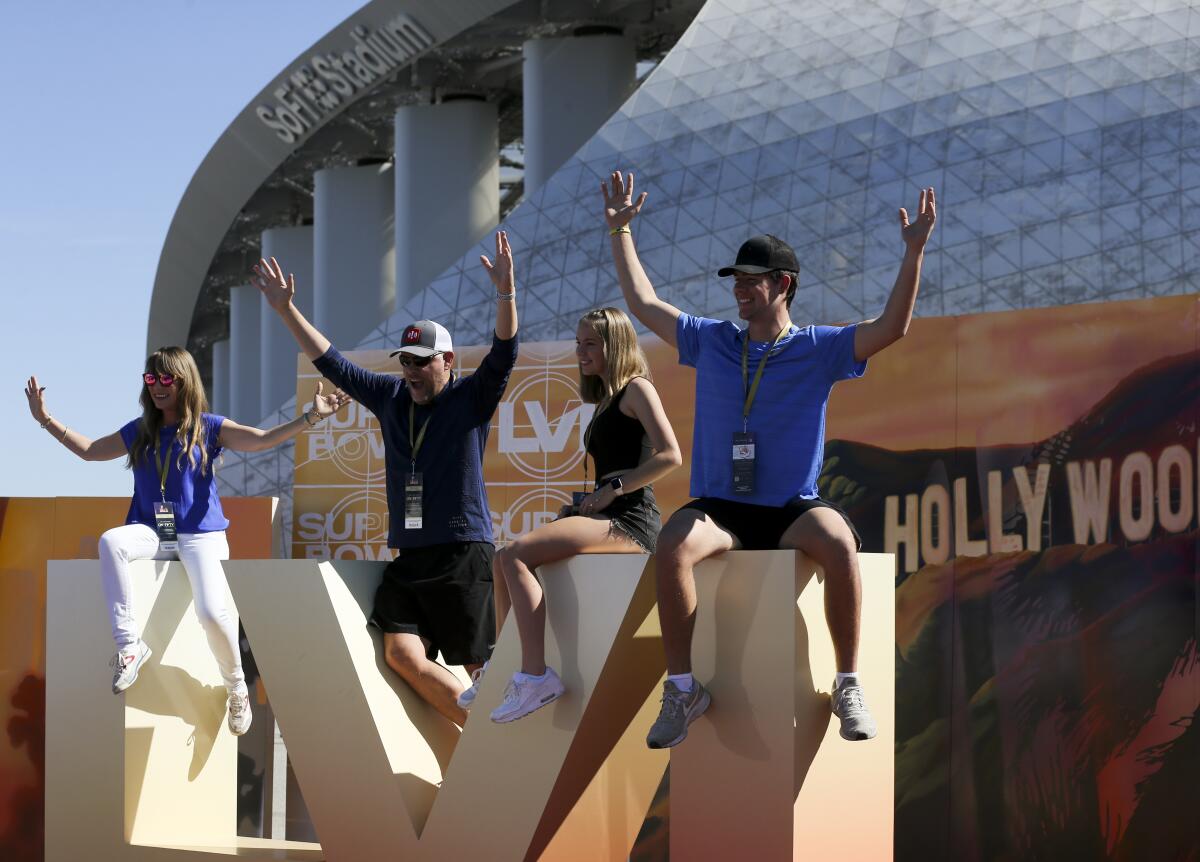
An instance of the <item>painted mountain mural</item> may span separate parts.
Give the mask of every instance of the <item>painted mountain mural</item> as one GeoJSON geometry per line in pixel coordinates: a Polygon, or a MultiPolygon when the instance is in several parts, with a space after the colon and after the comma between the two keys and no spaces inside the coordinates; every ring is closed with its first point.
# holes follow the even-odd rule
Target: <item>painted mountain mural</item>
{"type": "Polygon", "coordinates": [[[864,550],[897,553],[897,641],[896,858],[910,860],[1193,860],[1200,859],[1200,818],[1195,815],[1195,781],[1200,772],[1200,655],[1197,648],[1200,461],[1200,350],[1156,358],[1125,375],[1084,414],[1055,433],[1027,444],[895,451],[863,443],[831,439],[821,480],[821,494],[847,508],[864,539],[864,550]]]}

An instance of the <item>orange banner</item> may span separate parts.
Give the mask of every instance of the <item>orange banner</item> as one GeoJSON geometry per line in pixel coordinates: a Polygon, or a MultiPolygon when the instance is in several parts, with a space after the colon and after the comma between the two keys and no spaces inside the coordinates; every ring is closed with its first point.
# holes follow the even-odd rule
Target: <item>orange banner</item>
{"type": "MultiPolygon", "coordinates": [[[[491,422],[483,470],[497,543],[505,543],[555,518],[561,506],[571,502],[571,492],[585,489],[583,433],[595,407],[580,400],[578,370],[572,342],[524,342],[503,399],[491,422]]],[[[386,547],[388,522],[382,438],[374,415],[354,402],[345,412],[297,438],[295,461],[293,558],[391,559],[386,547]]],[[[694,377],[692,370],[677,364],[675,349],[657,339],[648,337],[642,342],[667,413],[673,420],[686,464],[690,458],[694,377]]],[[[669,513],[688,499],[688,471],[685,465],[654,486],[662,512],[669,513]]],[[[399,364],[385,350],[346,352],[347,359],[373,371],[399,374],[399,364]]],[[[319,373],[301,356],[297,400],[298,412],[310,403],[319,373]]],[[[467,347],[455,353],[457,366],[468,375],[487,352],[485,347],[467,347]]],[[[594,466],[588,461],[588,482],[595,482],[594,466]]]]}

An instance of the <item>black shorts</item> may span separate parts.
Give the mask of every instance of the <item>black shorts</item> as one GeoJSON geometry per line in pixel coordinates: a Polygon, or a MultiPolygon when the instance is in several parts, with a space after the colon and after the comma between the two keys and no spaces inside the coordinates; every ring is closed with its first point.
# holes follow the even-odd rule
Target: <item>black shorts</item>
{"type": "Polygon", "coordinates": [[[732,501],[719,498],[707,497],[690,501],[681,508],[698,510],[707,515],[721,527],[735,536],[744,550],[769,550],[778,549],[784,532],[803,514],[815,508],[829,508],[841,515],[853,535],[857,549],[861,550],[862,542],[861,537],[846,513],[840,507],[819,498],[809,499],[796,499],[781,507],[775,507],[732,501]]]}
{"type": "Polygon", "coordinates": [[[440,653],[448,664],[480,664],[490,658],[495,636],[492,572],[493,545],[485,542],[463,542],[401,550],[385,570],[374,600],[371,622],[388,634],[407,633],[416,634],[428,641],[427,656],[431,661],[440,653]]]}

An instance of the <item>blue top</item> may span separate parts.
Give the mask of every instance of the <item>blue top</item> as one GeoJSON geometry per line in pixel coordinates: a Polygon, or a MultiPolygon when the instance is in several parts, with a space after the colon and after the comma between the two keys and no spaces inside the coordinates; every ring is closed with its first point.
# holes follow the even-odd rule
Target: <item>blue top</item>
{"type": "MultiPolygon", "coordinates": [[[[867,363],[854,360],[854,336],[857,325],[792,327],[775,348],[767,362],[749,417],[748,430],[756,434],[755,492],[736,495],[732,480],[732,435],[743,430],[742,412],[745,395],[741,373],[741,352],[746,333],[730,322],[680,314],[677,324],[679,363],[696,369],[696,394],[690,494],[694,497],[715,497],[738,502],[780,507],[797,498],[815,499],[823,457],[826,405],[834,382],[864,375],[867,363]]],[[[771,342],[749,341],[748,380],[752,384],[759,361],[771,342]]]]}
{"type": "MultiPolygon", "coordinates": [[[[180,534],[206,533],[225,530],[230,523],[223,513],[214,476],[214,463],[223,450],[218,441],[221,427],[226,417],[205,413],[200,416],[203,428],[201,438],[208,454],[208,464],[202,475],[199,470],[200,456],[199,447],[194,447],[195,467],[191,466],[185,455],[182,460],[183,470],[179,467],[182,444],[174,438],[178,427],[171,425],[160,427],[159,457],[169,446],[170,462],[166,477],[165,498],[175,506],[176,531],[180,534]]],[[[142,524],[155,528],[153,504],[161,500],[159,473],[155,461],[154,448],[150,446],[141,461],[133,466],[134,492],[125,524],[142,524]]],[[[128,422],[119,432],[127,450],[131,452],[141,418],[128,422]]]]}
{"type": "Polygon", "coordinates": [[[492,347],[473,375],[452,377],[431,405],[416,404],[414,428],[418,436],[426,419],[430,419],[415,465],[423,480],[422,529],[404,529],[405,477],[410,473],[412,448],[409,432],[409,407],[413,402],[402,376],[372,372],[350,362],[333,346],[313,363],[320,373],[372,412],[380,422],[385,454],[386,492],[390,516],[388,547],[405,549],[460,542],[495,542],[482,467],[490,420],[502,397],[517,356],[517,336],[507,341],[494,337],[492,347]]]}

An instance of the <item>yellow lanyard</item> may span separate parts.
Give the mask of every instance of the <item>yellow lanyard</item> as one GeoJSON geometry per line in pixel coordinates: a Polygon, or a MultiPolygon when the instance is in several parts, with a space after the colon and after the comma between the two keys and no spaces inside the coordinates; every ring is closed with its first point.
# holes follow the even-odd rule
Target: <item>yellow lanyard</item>
{"type": "Polygon", "coordinates": [[[423,441],[427,428],[432,417],[432,412],[425,420],[419,432],[414,439],[415,427],[415,403],[410,400],[409,421],[410,441],[412,441],[411,456],[411,472],[414,476],[416,472],[415,468],[417,455],[423,441]]]}
{"type": "Polygon", "coordinates": [[[170,447],[161,462],[159,457],[160,449],[159,442],[156,441],[154,450],[155,458],[155,463],[159,471],[160,485],[160,496],[165,503],[165,489],[166,479],[170,463],[170,447]]]}
{"type": "Polygon", "coordinates": [[[769,357],[782,337],[790,329],[790,324],[785,324],[775,338],[770,347],[765,351],[758,364],[752,385],[748,385],[748,356],[749,334],[747,329],[742,349],[741,360],[741,370],[745,397],[743,409],[743,431],[748,430],[748,417],[769,357]]]}

